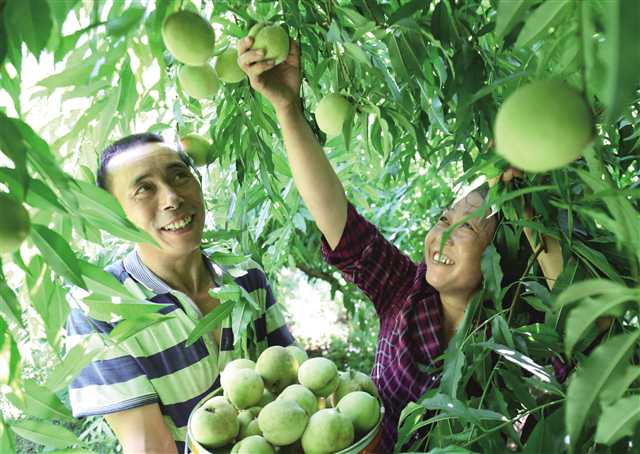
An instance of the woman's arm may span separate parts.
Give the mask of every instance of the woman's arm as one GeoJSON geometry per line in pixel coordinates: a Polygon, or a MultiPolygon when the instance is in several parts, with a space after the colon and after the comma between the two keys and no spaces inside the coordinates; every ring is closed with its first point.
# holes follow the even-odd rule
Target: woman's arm
{"type": "MultiPolygon", "coordinates": [[[[525,227],[524,232],[533,250],[536,251],[541,247],[544,249],[537,255],[537,260],[548,284],[549,289],[552,289],[557,279],[564,267],[561,244],[557,239],[544,235],[541,236],[543,245],[537,240],[534,232],[530,228],[525,227]]],[[[533,216],[533,209],[528,205],[525,209],[525,219],[530,220],[533,216]]]]}
{"type": "Polygon", "coordinates": [[[295,184],[318,227],[332,249],[336,248],[343,233],[347,217],[347,199],[342,185],[324,152],[299,109],[294,107],[277,112],[283,135],[284,143],[295,184]]]}
{"type": "Polygon", "coordinates": [[[343,187],[324,152],[301,112],[299,92],[300,88],[299,63],[300,58],[299,47],[295,41],[291,41],[290,53],[284,62],[274,67],[273,62],[263,60],[263,56],[259,51],[251,50],[252,38],[245,38],[238,43],[238,62],[243,71],[248,75],[252,87],[268,99],[275,109],[282,131],[285,147],[295,184],[312,216],[332,249],[336,248],[343,233],[347,217],[347,200],[343,187]]]}

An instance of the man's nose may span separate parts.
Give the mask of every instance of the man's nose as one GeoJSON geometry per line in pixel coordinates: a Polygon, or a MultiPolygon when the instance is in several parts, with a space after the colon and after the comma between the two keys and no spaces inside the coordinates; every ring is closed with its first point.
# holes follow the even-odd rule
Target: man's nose
{"type": "Polygon", "coordinates": [[[162,205],[164,209],[174,209],[179,208],[184,201],[183,197],[179,194],[177,192],[175,189],[168,185],[164,185],[162,191],[162,205]]]}

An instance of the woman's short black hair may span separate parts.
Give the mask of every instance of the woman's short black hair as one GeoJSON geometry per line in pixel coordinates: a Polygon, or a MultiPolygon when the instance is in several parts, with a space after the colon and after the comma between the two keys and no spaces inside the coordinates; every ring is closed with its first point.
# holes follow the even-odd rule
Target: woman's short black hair
{"type": "MultiPolygon", "coordinates": [[[[121,153],[141,144],[156,143],[163,143],[164,139],[160,135],[152,133],[147,132],[129,135],[114,142],[105,148],[99,156],[98,168],[96,178],[96,183],[98,187],[108,191],[106,178],[107,176],[107,166],[111,159],[121,153]]],[[[192,167],[189,157],[180,149],[178,151],[180,158],[187,166],[192,167]]]]}

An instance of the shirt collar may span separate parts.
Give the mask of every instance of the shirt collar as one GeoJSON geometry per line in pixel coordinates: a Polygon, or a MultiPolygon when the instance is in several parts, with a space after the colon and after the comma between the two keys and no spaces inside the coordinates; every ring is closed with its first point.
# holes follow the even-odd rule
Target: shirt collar
{"type": "MultiPolygon", "coordinates": [[[[175,290],[149,269],[142,261],[139,255],[136,246],[123,260],[123,265],[128,274],[132,276],[135,280],[157,294],[171,293],[175,290]]],[[[203,258],[211,273],[216,284],[220,285],[223,272],[221,267],[211,262],[204,252],[201,252],[203,258]]]]}

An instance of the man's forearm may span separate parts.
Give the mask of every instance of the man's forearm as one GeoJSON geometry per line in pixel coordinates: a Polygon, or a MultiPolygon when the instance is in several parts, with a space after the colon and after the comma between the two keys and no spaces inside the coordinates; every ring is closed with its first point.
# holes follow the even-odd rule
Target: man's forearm
{"type": "Polygon", "coordinates": [[[347,209],[347,201],[343,187],[317,139],[306,121],[299,108],[296,106],[276,112],[282,130],[284,143],[295,184],[318,226],[332,248],[336,247],[342,235],[346,221],[347,209]]]}

